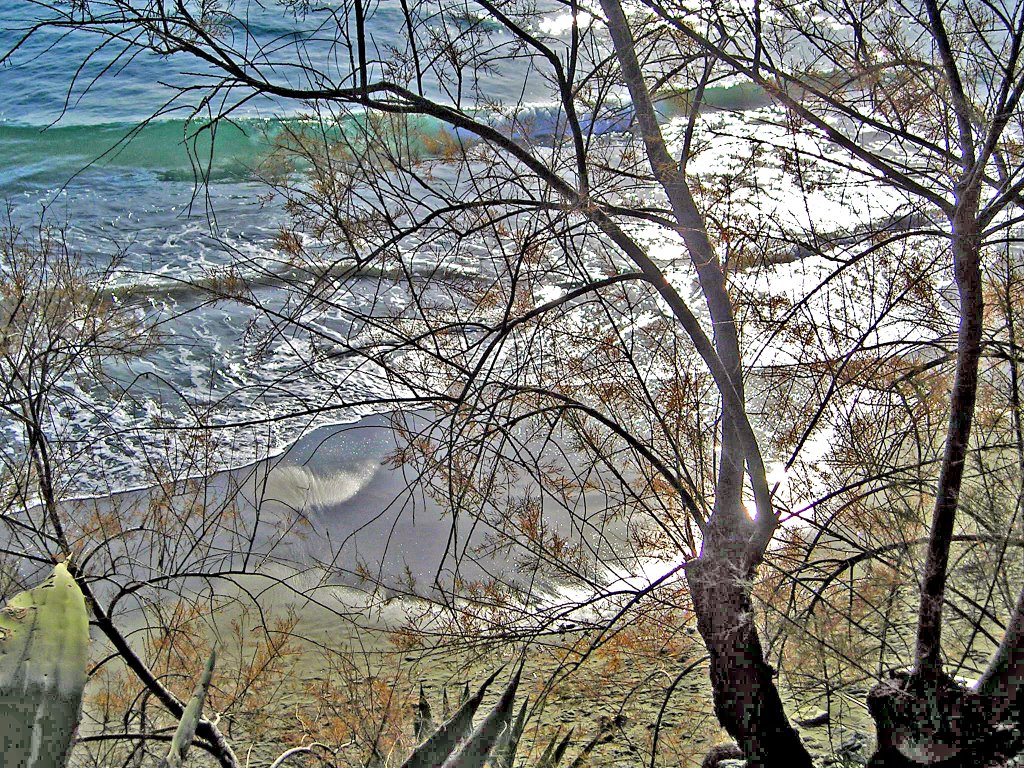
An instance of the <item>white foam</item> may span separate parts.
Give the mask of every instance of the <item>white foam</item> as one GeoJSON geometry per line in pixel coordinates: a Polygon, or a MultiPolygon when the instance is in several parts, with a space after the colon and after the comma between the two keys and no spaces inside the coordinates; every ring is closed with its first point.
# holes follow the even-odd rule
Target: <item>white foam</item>
{"type": "Polygon", "coordinates": [[[378,460],[365,460],[355,470],[326,474],[301,466],[274,466],[267,476],[265,498],[274,500],[296,510],[313,511],[337,505],[349,500],[367,486],[381,466],[378,460]]]}
{"type": "Polygon", "coordinates": [[[574,19],[573,13],[566,13],[546,15],[537,23],[537,30],[543,34],[560,37],[569,33],[575,20],[579,29],[587,29],[594,21],[594,17],[584,12],[579,13],[574,19]]]}

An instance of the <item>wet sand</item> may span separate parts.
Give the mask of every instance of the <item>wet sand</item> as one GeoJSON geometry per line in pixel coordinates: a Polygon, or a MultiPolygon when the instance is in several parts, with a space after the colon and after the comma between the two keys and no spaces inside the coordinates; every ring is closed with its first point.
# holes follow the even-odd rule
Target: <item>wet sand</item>
{"type": "MultiPolygon", "coordinates": [[[[355,423],[321,428],[303,437],[280,456],[213,476],[207,484],[212,498],[233,496],[245,517],[258,516],[263,534],[252,546],[255,554],[273,551],[276,559],[262,562],[254,573],[234,579],[238,588],[256,596],[268,622],[290,610],[298,613],[295,635],[303,638],[304,653],[290,662],[288,681],[272,704],[281,733],[261,733],[252,753],[252,766],[268,763],[288,740],[288,725],[310,688],[324,678],[327,658],[346,658],[362,670],[362,680],[397,679],[405,696],[412,697],[421,682],[437,707],[445,687],[453,697],[465,682],[479,683],[491,670],[515,657],[523,645],[456,649],[428,637],[414,647],[392,632],[413,616],[429,615],[433,607],[408,595],[436,596],[436,583],[449,588],[457,563],[464,578],[491,573],[514,579],[514,563],[505,556],[459,560],[449,545],[450,520],[438,504],[415,485],[411,466],[397,467],[387,459],[399,445],[389,416],[369,416],[355,423]],[[375,566],[368,575],[359,564],[375,566]]],[[[697,663],[665,704],[665,690],[677,673],[704,654],[695,637],[682,658],[662,653],[627,655],[601,652],[548,696],[533,714],[525,748],[541,749],[559,729],[577,728],[567,760],[597,731],[602,718],[627,717],[610,742],[594,751],[591,764],[620,768],[647,764],[653,730],[663,707],[658,765],[698,764],[706,748],[724,737],[713,718],[706,667],[697,663]]],[[[594,634],[569,630],[549,635],[531,644],[524,691],[537,703],[549,680],[562,669],[573,643],[589,643],[594,634]]],[[[804,729],[818,751],[824,752],[829,739],[845,738],[836,718],[832,734],[827,727],[804,729]]],[[[219,635],[233,618],[230,608],[212,621],[211,630],[219,635]]],[[[242,725],[237,748],[247,750],[251,736],[242,725]]],[[[234,654],[226,648],[221,669],[230,670],[234,654]]]]}

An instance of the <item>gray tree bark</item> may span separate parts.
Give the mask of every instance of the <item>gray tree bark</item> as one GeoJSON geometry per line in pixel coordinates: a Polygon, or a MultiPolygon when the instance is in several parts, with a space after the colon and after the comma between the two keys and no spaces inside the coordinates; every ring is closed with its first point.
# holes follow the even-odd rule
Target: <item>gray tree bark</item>
{"type": "MultiPolygon", "coordinates": [[[[811,758],[796,732],[790,726],[774,678],[774,671],[766,661],[754,621],[751,597],[752,579],[777,523],[771,506],[762,458],[745,452],[736,424],[746,415],[738,412],[723,397],[721,452],[713,514],[709,519],[700,557],[688,565],[686,572],[701,635],[710,653],[710,672],[716,715],[743,752],[750,766],[785,765],[797,768],[811,765],[811,758]],[[757,499],[757,522],[751,521],[742,505],[744,469],[748,469],[757,499]]],[[[723,269],[708,234],[703,217],[696,205],[682,167],[668,152],[635,49],[632,33],[618,0],[601,0],[615,52],[630,95],[653,174],[666,193],[698,279],[711,316],[715,349],[728,372],[730,383],[742,404],[743,382],[737,329],[723,269]]]]}

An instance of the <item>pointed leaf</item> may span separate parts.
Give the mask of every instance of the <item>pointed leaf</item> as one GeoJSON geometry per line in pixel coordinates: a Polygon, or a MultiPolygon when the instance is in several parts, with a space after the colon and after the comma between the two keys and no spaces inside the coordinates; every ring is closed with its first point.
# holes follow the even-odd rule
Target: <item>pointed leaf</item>
{"type": "Polygon", "coordinates": [[[491,751],[503,730],[509,726],[513,711],[515,694],[518,687],[521,671],[521,667],[515,674],[503,693],[498,703],[471,735],[464,745],[448,758],[444,763],[443,768],[483,768],[491,751]]]}
{"type": "Polygon", "coordinates": [[[432,718],[432,710],[426,697],[423,684],[420,683],[419,700],[415,710],[414,723],[414,735],[417,742],[421,742],[431,733],[437,728],[432,718]]]}
{"type": "Polygon", "coordinates": [[[518,745],[525,729],[526,717],[529,699],[525,697],[516,720],[507,727],[503,732],[498,744],[493,749],[495,768],[513,768],[518,745]]]}
{"type": "Polygon", "coordinates": [[[492,674],[483,684],[475,695],[468,697],[451,718],[445,722],[425,741],[417,747],[409,758],[403,763],[402,768],[436,768],[444,763],[462,740],[466,739],[473,729],[473,717],[482,701],[487,688],[498,674],[499,670],[492,674]]]}
{"type": "Polygon", "coordinates": [[[561,735],[561,726],[559,726],[553,738],[549,741],[536,765],[536,768],[545,764],[550,760],[551,755],[555,748],[556,743],[561,735]]]}
{"type": "Polygon", "coordinates": [[[202,711],[211,682],[216,656],[215,650],[211,650],[201,677],[190,700],[184,710],[167,755],[161,764],[161,768],[181,768],[188,751],[191,746],[198,725],[202,715],[202,711]]]}
{"type": "Polygon", "coordinates": [[[557,768],[563,757],[566,751],[574,731],[572,727],[563,739],[559,742],[557,733],[550,743],[541,759],[538,763],[536,768],[557,768]]]}

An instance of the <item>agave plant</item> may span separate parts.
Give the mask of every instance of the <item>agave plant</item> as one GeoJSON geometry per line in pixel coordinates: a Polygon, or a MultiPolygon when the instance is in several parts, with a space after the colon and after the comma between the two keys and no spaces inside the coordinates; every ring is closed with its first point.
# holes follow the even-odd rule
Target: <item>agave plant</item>
{"type": "MultiPolygon", "coordinates": [[[[498,703],[476,728],[473,724],[473,717],[479,708],[487,689],[497,676],[498,671],[491,675],[481,686],[476,693],[466,698],[452,716],[426,737],[403,764],[403,768],[483,768],[492,750],[512,719],[515,694],[520,680],[520,670],[515,673],[505,689],[498,703]]],[[[429,704],[421,690],[421,699],[417,709],[417,737],[425,735],[427,723],[432,722],[429,704]]]]}
{"type": "MultiPolygon", "coordinates": [[[[66,565],[61,562],[38,587],[14,595],[0,612],[0,764],[25,768],[64,768],[78,724],[86,681],[89,644],[88,616],[83,593],[66,565]]],[[[212,652],[200,681],[184,712],[161,768],[180,768],[194,736],[212,676],[215,656],[212,652]]]]}
{"type": "MultiPolygon", "coordinates": [[[[491,760],[493,768],[515,768],[516,753],[525,728],[527,702],[524,701],[517,719],[505,733],[501,742],[495,750],[491,760]]],[[[614,718],[599,717],[597,732],[582,748],[567,768],[583,768],[589,756],[597,746],[610,740],[614,729],[623,725],[626,720],[621,716],[614,718]]],[[[539,759],[530,768],[559,768],[566,754],[576,728],[572,728],[562,737],[560,728],[542,751],[539,759]]]]}
{"type": "Polygon", "coordinates": [[[0,613],[0,750],[4,764],[24,768],[63,768],[77,727],[86,680],[89,637],[88,620],[83,593],[65,565],[61,562],[41,585],[12,597],[0,613]]]}
{"type": "MultiPolygon", "coordinates": [[[[479,726],[474,729],[472,719],[478,709],[486,691],[497,675],[493,673],[473,696],[464,695],[462,704],[454,714],[427,736],[433,727],[432,711],[422,684],[414,718],[415,736],[423,741],[400,768],[483,768],[488,764],[493,768],[514,768],[518,749],[526,725],[528,700],[524,699],[517,714],[513,717],[515,695],[521,672],[521,666],[504,691],[499,702],[479,726]]],[[[566,753],[574,732],[571,728],[567,734],[556,733],[532,768],[558,768],[566,753]]],[[[586,744],[568,768],[582,768],[587,758],[597,745],[609,739],[612,728],[621,724],[621,719],[602,719],[598,733],[586,744]]]]}
{"type": "MultiPolygon", "coordinates": [[[[83,593],[63,562],[36,588],[14,595],[0,614],[0,764],[28,768],[64,768],[78,723],[87,673],[89,643],[88,618],[83,593]]],[[[416,737],[422,741],[400,768],[486,768],[514,768],[517,749],[525,728],[528,701],[523,701],[515,717],[515,698],[522,670],[521,665],[505,688],[497,704],[475,728],[473,721],[487,690],[501,671],[493,673],[473,695],[467,686],[458,709],[436,728],[422,685],[416,713],[416,737]]],[[[212,651],[194,692],[185,709],[160,768],[181,768],[194,737],[211,683],[216,657],[212,651]]],[[[572,729],[565,737],[555,736],[534,768],[558,768],[572,737],[572,729]]],[[[569,768],[582,768],[582,761],[605,735],[605,730],[587,744],[569,768]]]]}

